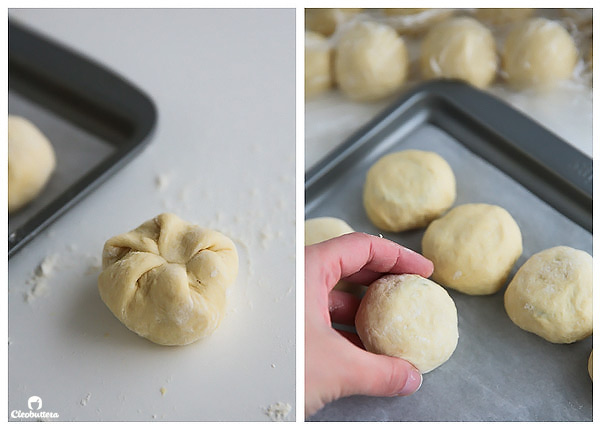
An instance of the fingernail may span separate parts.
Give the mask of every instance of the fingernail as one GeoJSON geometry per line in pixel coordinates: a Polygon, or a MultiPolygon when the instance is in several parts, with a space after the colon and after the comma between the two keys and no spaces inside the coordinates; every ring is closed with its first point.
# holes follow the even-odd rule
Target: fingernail
{"type": "Polygon", "coordinates": [[[407,396],[412,394],[419,390],[421,386],[423,379],[421,374],[419,370],[413,367],[412,367],[408,374],[408,377],[404,387],[396,394],[399,396],[407,396]]]}

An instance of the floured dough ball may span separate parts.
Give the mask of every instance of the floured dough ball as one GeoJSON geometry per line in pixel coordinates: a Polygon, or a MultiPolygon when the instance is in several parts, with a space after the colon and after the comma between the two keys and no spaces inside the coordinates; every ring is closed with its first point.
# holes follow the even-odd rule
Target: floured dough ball
{"type": "Polygon", "coordinates": [[[546,88],[554,86],[557,82],[568,79],[572,76],[578,57],[578,53],[573,39],[567,31],[557,22],[543,18],[534,18],[517,24],[510,32],[505,41],[502,57],[502,65],[506,80],[512,86],[518,88],[531,87],[546,88]]]}
{"type": "Polygon", "coordinates": [[[38,196],[49,180],[56,166],[56,159],[54,150],[50,142],[38,128],[28,120],[20,116],[9,115],[7,124],[8,132],[8,208],[9,214],[21,208],[38,196]]]}
{"type": "Polygon", "coordinates": [[[471,295],[483,295],[496,293],[504,284],[513,266],[522,253],[522,236],[518,225],[509,213],[500,206],[486,204],[464,204],[454,208],[441,218],[432,222],[426,230],[422,240],[422,254],[434,263],[433,279],[443,285],[471,295]]]}
{"type": "Polygon", "coordinates": [[[332,51],[328,41],[325,37],[317,33],[307,31],[305,34],[305,97],[309,98],[317,94],[327,90],[332,86],[332,51]]]}
{"type": "Polygon", "coordinates": [[[571,343],[585,338],[591,334],[593,329],[593,311],[592,292],[593,288],[592,269],[592,257],[586,252],[565,246],[558,246],[540,252],[530,257],[520,268],[508,286],[504,298],[505,309],[508,315],[515,324],[526,331],[534,333],[553,343],[571,343]]]}
{"type": "Polygon", "coordinates": [[[341,219],[333,217],[319,217],[306,220],[305,223],[305,244],[306,246],[318,243],[349,233],[354,232],[353,228],[341,219]]]}
{"type": "Polygon", "coordinates": [[[495,41],[490,30],[480,23],[470,17],[458,17],[438,23],[430,29],[422,42],[420,63],[423,76],[427,79],[440,78],[460,79],[480,88],[485,88],[494,80],[497,68],[497,59],[495,41]]]}
{"type": "Polygon", "coordinates": [[[475,10],[474,14],[476,18],[495,26],[501,26],[509,24],[529,18],[535,10],[531,8],[481,8],[475,10]]]}
{"type": "Polygon", "coordinates": [[[166,213],[146,222],[134,230],[111,238],[104,245],[102,265],[103,269],[97,282],[101,298],[115,316],[131,330],[155,343],[163,345],[186,345],[211,334],[218,326],[224,314],[226,303],[226,291],[236,278],[238,270],[238,255],[234,244],[228,237],[216,231],[201,228],[186,222],[174,215],[166,213]]]}
{"type": "Polygon", "coordinates": [[[363,9],[357,8],[307,8],[305,11],[305,29],[312,31],[317,32],[326,36],[332,35],[336,30],[338,26],[348,21],[361,11],[363,9]]]}
{"type": "Polygon", "coordinates": [[[453,353],[458,343],[458,326],[457,311],[453,300],[442,287],[431,281],[416,275],[405,274],[384,276],[370,285],[357,311],[355,322],[357,333],[368,351],[375,353],[402,358],[409,361],[423,373],[427,373],[447,361],[453,353]]]}
{"type": "Polygon", "coordinates": [[[437,153],[417,150],[407,150],[389,154],[381,158],[368,170],[363,192],[363,203],[368,217],[375,226],[386,231],[398,232],[425,226],[446,211],[453,203],[456,197],[456,185],[454,173],[448,163],[437,153]]]}
{"type": "Polygon", "coordinates": [[[396,29],[398,33],[402,34],[415,35],[427,30],[431,25],[449,18],[454,13],[453,9],[418,8],[417,8],[391,8],[387,9],[382,9],[387,18],[386,23],[396,29]]]}
{"type": "Polygon", "coordinates": [[[361,22],[347,28],[341,35],[335,53],[334,66],[336,82],[342,91],[352,99],[361,101],[374,100],[389,96],[400,88],[407,77],[409,61],[407,50],[404,42],[391,27],[373,22],[361,22]]]}
{"type": "Polygon", "coordinates": [[[590,376],[590,377],[593,381],[593,349],[592,352],[590,354],[588,361],[588,372],[590,376]]]}

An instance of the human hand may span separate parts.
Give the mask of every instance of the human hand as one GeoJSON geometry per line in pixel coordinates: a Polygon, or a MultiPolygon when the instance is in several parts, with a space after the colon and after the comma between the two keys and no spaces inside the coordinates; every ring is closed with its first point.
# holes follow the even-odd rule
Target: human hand
{"type": "Polygon", "coordinates": [[[305,248],[305,415],[312,415],[327,403],[341,397],[356,394],[379,396],[407,396],[418,390],[422,381],[421,373],[406,360],[367,352],[356,334],[334,329],[332,323],[353,325],[360,299],[353,295],[332,289],[340,279],[368,285],[385,273],[409,273],[429,277],[433,271],[433,263],[422,256],[391,241],[362,233],[352,233],[305,248]]]}

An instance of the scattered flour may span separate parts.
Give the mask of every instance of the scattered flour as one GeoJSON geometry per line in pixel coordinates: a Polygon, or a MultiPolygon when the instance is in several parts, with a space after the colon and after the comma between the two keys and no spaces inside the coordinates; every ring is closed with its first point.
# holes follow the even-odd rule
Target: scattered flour
{"type": "Polygon", "coordinates": [[[293,407],[287,403],[277,402],[270,405],[264,410],[266,415],[273,421],[284,421],[290,412],[293,407]]]}
{"type": "Polygon", "coordinates": [[[26,283],[33,286],[31,288],[25,295],[25,301],[30,302],[36,298],[46,293],[48,288],[47,284],[47,280],[53,273],[58,265],[59,258],[60,254],[53,254],[46,257],[39,265],[34,272],[31,278],[26,283]]]}
{"type": "Polygon", "coordinates": [[[87,406],[88,402],[89,401],[91,397],[91,393],[88,392],[86,396],[85,397],[81,399],[80,404],[82,406],[87,406]]]}

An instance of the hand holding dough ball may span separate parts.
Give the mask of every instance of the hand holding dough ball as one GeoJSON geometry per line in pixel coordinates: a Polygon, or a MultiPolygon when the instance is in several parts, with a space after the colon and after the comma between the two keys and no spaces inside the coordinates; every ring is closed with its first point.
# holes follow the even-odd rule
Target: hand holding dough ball
{"type": "Polygon", "coordinates": [[[332,85],[332,52],[327,39],[323,36],[317,33],[311,32],[305,32],[305,97],[308,98],[329,89],[332,85]]]}
{"type": "Polygon", "coordinates": [[[172,214],[162,214],[129,232],[113,237],[106,242],[103,252],[103,269],[97,282],[101,298],[116,317],[131,330],[155,343],[163,345],[186,345],[211,334],[218,326],[224,314],[226,303],[226,291],[236,278],[238,270],[238,255],[234,244],[227,236],[215,231],[201,228],[186,222],[172,214]]]}
{"type": "Polygon", "coordinates": [[[306,220],[305,223],[305,246],[306,246],[318,243],[349,233],[354,232],[353,228],[341,219],[333,217],[319,217],[306,220]]]}
{"type": "Polygon", "coordinates": [[[352,99],[362,101],[381,99],[392,94],[400,88],[407,77],[409,61],[406,47],[404,42],[391,27],[373,22],[360,22],[346,29],[341,35],[336,49],[334,63],[335,79],[342,92],[352,99]]]}
{"type": "Polygon", "coordinates": [[[457,17],[440,23],[431,28],[421,45],[421,72],[426,79],[441,78],[450,78],[463,80],[479,88],[485,88],[494,80],[497,68],[497,59],[495,41],[490,30],[472,18],[466,17],[457,17]]]}
{"type": "Polygon", "coordinates": [[[530,8],[481,8],[475,10],[474,14],[476,18],[495,26],[500,26],[510,24],[529,18],[533,13],[534,9],[530,8]]]}
{"type": "Polygon", "coordinates": [[[8,210],[10,214],[24,206],[38,196],[49,180],[56,166],[56,159],[54,150],[50,142],[36,126],[26,119],[18,116],[9,115],[7,124],[8,130],[8,210]]]}
{"type": "Polygon", "coordinates": [[[358,309],[355,322],[358,335],[368,351],[401,358],[409,361],[423,373],[429,372],[448,360],[456,348],[458,341],[458,326],[457,311],[453,300],[442,287],[431,281],[417,275],[405,274],[384,276],[370,285],[358,309]]]}
{"type": "Polygon", "coordinates": [[[363,202],[368,217],[375,226],[385,231],[397,232],[425,226],[446,211],[454,202],[456,195],[456,183],[452,169],[444,159],[435,153],[416,150],[406,150],[386,155],[379,159],[368,171],[363,193],[363,202]]]}
{"type": "Polygon", "coordinates": [[[433,279],[443,285],[471,295],[483,295],[495,293],[503,286],[513,266],[522,253],[522,239],[519,227],[510,214],[504,209],[498,206],[485,204],[464,204],[454,208],[441,218],[431,223],[425,232],[422,241],[422,254],[434,263],[433,279]]]}
{"type": "Polygon", "coordinates": [[[536,334],[553,343],[571,343],[585,338],[593,332],[593,311],[592,292],[593,288],[592,271],[592,258],[588,253],[565,246],[558,246],[540,252],[532,256],[520,268],[508,286],[504,298],[505,309],[511,320],[522,329],[536,334]]]}
{"type": "Polygon", "coordinates": [[[363,9],[357,8],[307,8],[305,11],[305,29],[322,34],[326,36],[331,36],[336,30],[338,26],[348,21],[361,11],[363,9]]]}
{"type": "Polygon", "coordinates": [[[572,76],[578,57],[577,49],[573,39],[569,34],[559,23],[543,18],[534,18],[517,24],[510,32],[505,41],[502,57],[502,66],[508,83],[512,86],[518,88],[532,87],[545,88],[553,86],[560,81],[568,79],[572,76]]]}

